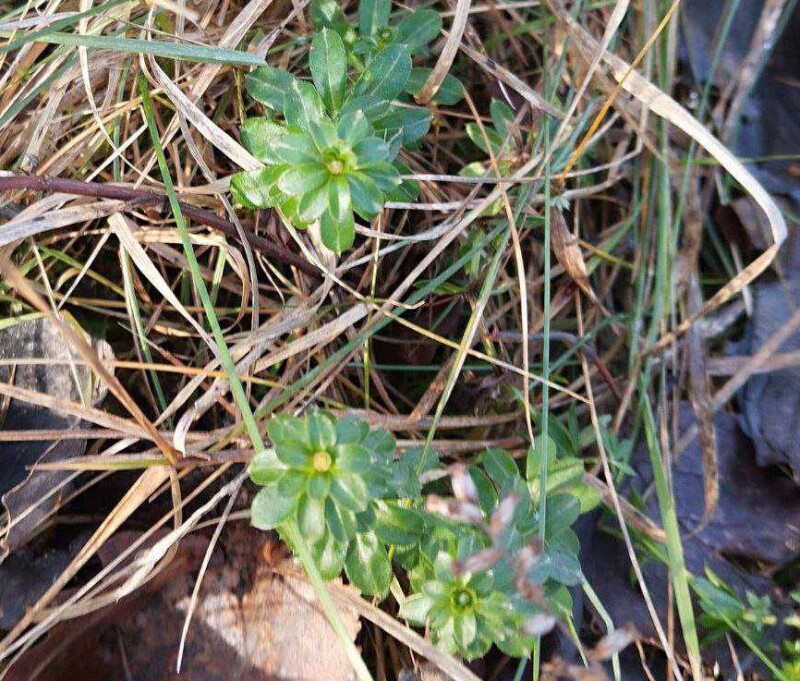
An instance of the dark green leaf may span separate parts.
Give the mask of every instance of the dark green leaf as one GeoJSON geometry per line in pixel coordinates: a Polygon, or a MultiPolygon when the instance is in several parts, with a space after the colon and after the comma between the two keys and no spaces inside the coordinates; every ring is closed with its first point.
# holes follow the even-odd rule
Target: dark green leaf
{"type": "Polygon", "coordinates": [[[365,594],[381,596],[385,595],[388,591],[392,575],[391,564],[385,548],[378,539],[374,532],[358,533],[350,547],[345,564],[346,573],[349,580],[365,594]]]}
{"type": "Polygon", "coordinates": [[[327,450],[333,447],[336,442],[336,429],[334,417],[328,412],[315,408],[306,413],[306,426],[310,445],[315,450],[327,450]]]}
{"type": "Polygon", "coordinates": [[[362,110],[355,110],[340,118],[338,125],[338,135],[349,144],[353,146],[369,136],[372,132],[372,128],[362,110]]]}
{"type": "Polygon", "coordinates": [[[357,157],[359,169],[389,160],[390,150],[385,141],[376,137],[370,137],[361,141],[352,148],[357,157]]]}
{"type": "MultiPolygon", "coordinates": [[[[447,73],[437,93],[433,96],[432,101],[441,105],[450,106],[457,104],[463,98],[464,90],[462,83],[455,77],[447,73]]],[[[413,95],[417,95],[421,90],[432,70],[427,68],[413,68],[405,87],[405,91],[413,95]]]]}
{"type": "Polygon", "coordinates": [[[419,511],[415,509],[405,508],[394,503],[379,503],[375,520],[374,529],[380,539],[386,544],[402,546],[416,544],[419,540],[425,528],[419,511]]]}
{"type": "Polygon", "coordinates": [[[406,45],[411,54],[416,54],[425,48],[428,44],[439,36],[442,26],[442,21],[438,12],[430,9],[419,9],[408,14],[396,25],[396,41],[406,45]]]}
{"type": "Polygon", "coordinates": [[[318,29],[329,28],[334,30],[341,35],[349,28],[349,24],[339,4],[336,0],[312,0],[310,7],[310,16],[312,24],[318,29]]]}
{"type": "Polygon", "coordinates": [[[347,222],[348,216],[352,222],[351,200],[349,187],[345,178],[340,175],[331,179],[327,186],[328,190],[328,201],[329,211],[335,222],[347,222]]]}
{"type": "Polygon", "coordinates": [[[403,45],[396,43],[388,45],[384,50],[374,57],[355,86],[355,92],[359,95],[365,95],[387,100],[393,99],[404,89],[411,70],[411,59],[407,48],[403,45]]]}
{"type": "Polygon", "coordinates": [[[382,193],[373,180],[364,173],[356,172],[348,175],[347,178],[354,210],[361,216],[366,219],[370,219],[379,213],[383,207],[383,197],[382,193]]]}
{"type": "Polygon", "coordinates": [[[378,117],[372,122],[376,131],[383,131],[386,135],[391,136],[398,132],[402,134],[402,142],[407,145],[415,142],[424,137],[430,127],[431,119],[430,113],[425,109],[418,107],[391,106],[385,114],[378,117]]]}
{"type": "MultiPolygon", "coordinates": [[[[357,112],[361,111],[369,123],[389,113],[390,108],[389,102],[374,97],[358,95],[348,99],[339,112],[339,120],[342,122],[346,121],[349,117],[357,114],[357,112]]],[[[348,140],[354,143],[358,141],[356,138],[354,141],[348,140]]]]}
{"type": "Polygon", "coordinates": [[[391,0],[360,0],[359,5],[359,31],[362,36],[373,36],[379,29],[388,25],[391,8],[391,0]]]}
{"type": "Polygon", "coordinates": [[[335,31],[326,28],[313,37],[309,58],[309,64],[314,82],[323,101],[330,111],[335,112],[340,106],[343,100],[347,77],[347,57],[344,44],[341,38],[335,31]]]}
{"type": "Polygon", "coordinates": [[[575,555],[559,551],[547,549],[527,575],[533,583],[542,584],[549,579],[567,586],[573,586],[581,583],[583,577],[579,561],[575,555]]]}
{"type": "Polygon", "coordinates": [[[294,165],[313,163],[320,160],[319,153],[311,137],[303,133],[286,133],[281,136],[274,137],[269,140],[267,152],[272,162],[294,165]]]}
{"type": "Polygon", "coordinates": [[[342,507],[335,503],[333,499],[327,498],[325,505],[325,515],[328,526],[331,532],[339,542],[348,543],[355,536],[356,530],[356,521],[355,514],[351,511],[342,507]]]}

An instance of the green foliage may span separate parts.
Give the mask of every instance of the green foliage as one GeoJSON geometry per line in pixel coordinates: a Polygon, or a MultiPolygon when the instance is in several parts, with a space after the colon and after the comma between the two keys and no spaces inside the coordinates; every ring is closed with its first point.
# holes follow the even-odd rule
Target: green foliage
{"type": "MultiPolygon", "coordinates": [[[[323,243],[337,254],[353,246],[356,216],[368,222],[379,214],[387,200],[412,200],[418,191],[416,183],[401,183],[400,175],[409,171],[397,158],[402,147],[419,143],[430,127],[431,117],[427,110],[413,105],[407,94],[418,92],[430,72],[423,68],[412,68],[412,55],[423,54],[428,43],[440,33],[442,19],[432,10],[413,11],[393,26],[389,24],[391,4],[386,0],[363,0],[359,7],[358,31],[350,25],[338,4],[332,0],[312,2],[311,19],[318,31],[311,42],[307,60],[313,82],[304,81],[285,71],[264,65],[247,76],[245,85],[252,97],[267,109],[267,117],[246,119],[241,131],[243,145],[266,166],[262,169],[239,173],[232,178],[231,188],[238,201],[249,208],[277,208],[295,227],[304,228],[318,222],[323,243]]],[[[462,87],[454,77],[446,78],[437,97],[443,103],[455,103],[461,98],[462,87]]]]}
{"type": "Polygon", "coordinates": [[[523,624],[510,599],[500,590],[495,587],[493,572],[455,574],[453,557],[442,551],[436,558],[429,578],[418,582],[415,594],[405,600],[399,612],[400,617],[419,625],[429,624],[435,643],[444,651],[451,654],[457,653],[467,659],[473,659],[486,653],[494,642],[502,647],[520,637],[523,624]]]}
{"type": "Polygon", "coordinates": [[[493,643],[511,656],[529,656],[535,639],[528,625],[537,618],[571,617],[571,602],[567,587],[583,580],[577,559],[578,539],[571,527],[581,513],[580,472],[556,481],[546,500],[547,519],[542,528],[538,505],[538,489],[521,475],[516,461],[503,450],[488,450],[471,467],[457,466],[452,472],[453,498],[424,495],[419,475],[438,466],[438,457],[428,449],[414,448],[395,460],[395,440],[386,430],[370,430],[364,422],[352,417],[336,418],[326,411],[312,410],[302,418],[285,415],[274,416],[267,428],[272,447],[256,455],[250,466],[250,478],[262,487],[252,503],[252,524],[263,529],[276,529],[292,547],[290,527],[297,526],[311,548],[313,559],[324,578],[331,579],[344,570],[350,582],[367,594],[387,595],[394,567],[405,570],[412,591],[401,603],[400,616],[415,624],[429,626],[433,639],[443,650],[470,659],[484,654],[493,643]]]}

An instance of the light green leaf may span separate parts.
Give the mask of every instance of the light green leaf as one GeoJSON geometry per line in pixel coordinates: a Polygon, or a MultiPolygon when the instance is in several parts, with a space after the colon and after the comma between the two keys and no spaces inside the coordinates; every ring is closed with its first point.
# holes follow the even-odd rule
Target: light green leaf
{"type": "Polygon", "coordinates": [[[297,507],[297,516],[300,529],[304,536],[310,541],[314,541],[323,535],[326,529],[324,506],[324,501],[305,494],[300,497],[297,507]]]}
{"type": "Polygon", "coordinates": [[[249,476],[254,483],[261,485],[267,485],[277,481],[283,474],[286,468],[278,458],[274,449],[270,448],[258,453],[252,459],[248,468],[249,476]]]}
{"type": "Polygon", "coordinates": [[[347,57],[344,44],[341,38],[335,31],[326,28],[313,37],[309,58],[309,64],[314,82],[323,101],[330,111],[335,113],[342,104],[347,78],[347,57]]]}
{"type": "Polygon", "coordinates": [[[271,109],[282,113],[285,107],[286,95],[296,78],[286,71],[269,66],[261,66],[245,77],[245,86],[250,95],[258,102],[271,109]]]}
{"type": "Polygon", "coordinates": [[[336,443],[336,429],[334,417],[329,413],[315,408],[306,413],[306,425],[310,444],[314,450],[327,450],[333,447],[336,443]]]}
{"type": "Polygon", "coordinates": [[[269,486],[260,490],[252,502],[251,511],[251,521],[254,527],[264,530],[273,529],[286,519],[294,509],[296,501],[294,498],[282,496],[278,491],[277,486],[269,486]]]}
{"type": "Polygon", "coordinates": [[[298,215],[301,220],[308,222],[312,222],[320,217],[328,205],[328,184],[323,184],[302,196],[298,204],[298,215]]]}
{"type": "Polygon", "coordinates": [[[241,137],[244,147],[263,163],[276,163],[275,157],[270,153],[269,143],[274,139],[282,137],[287,133],[285,127],[264,118],[251,118],[245,120],[241,127],[241,137]]]}
{"type": "Polygon", "coordinates": [[[410,596],[404,600],[400,607],[398,614],[399,617],[419,626],[424,626],[433,603],[430,597],[422,593],[418,593],[410,596]]]}
{"type": "Polygon", "coordinates": [[[324,107],[321,98],[312,84],[294,79],[287,90],[284,111],[287,124],[302,130],[307,130],[310,122],[320,120],[324,114],[324,107]]]}
{"type": "Polygon", "coordinates": [[[290,168],[284,172],[278,180],[278,187],[284,192],[293,196],[300,197],[324,185],[328,180],[329,175],[327,170],[322,166],[315,163],[309,163],[290,168]]]}
{"type": "Polygon", "coordinates": [[[276,185],[278,179],[286,168],[282,166],[269,166],[259,170],[239,172],[231,177],[231,190],[236,200],[251,208],[268,208],[276,206],[279,202],[281,195],[276,185]]]}
{"type": "Polygon", "coordinates": [[[349,186],[345,178],[340,175],[331,179],[327,186],[328,192],[328,203],[329,211],[333,219],[338,222],[347,222],[348,218],[352,221],[351,199],[349,186]]]}
{"type": "Polygon", "coordinates": [[[311,137],[304,133],[285,133],[281,136],[275,136],[269,140],[267,153],[272,162],[294,165],[313,163],[320,160],[319,153],[311,137]]]}
{"type": "Polygon", "coordinates": [[[334,216],[329,209],[322,214],[320,221],[320,229],[322,241],[326,247],[336,253],[341,253],[349,248],[353,245],[355,236],[355,226],[352,211],[347,211],[344,216],[338,217],[334,216]]]}

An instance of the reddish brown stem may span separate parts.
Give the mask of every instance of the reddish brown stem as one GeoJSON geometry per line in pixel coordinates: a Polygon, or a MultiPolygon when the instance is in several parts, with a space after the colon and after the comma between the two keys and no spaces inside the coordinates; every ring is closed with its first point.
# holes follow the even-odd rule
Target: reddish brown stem
{"type": "MultiPolygon", "coordinates": [[[[0,176],[0,192],[15,190],[25,190],[49,193],[62,193],[74,195],[125,201],[139,207],[146,205],[157,207],[164,213],[170,210],[165,196],[135,188],[95,182],[85,182],[63,178],[22,175],[0,176]]],[[[273,258],[311,275],[319,275],[318,270],[303,257],[254,233],[242,230],[249,245],[267,258],[273,258]]],[[[210,211],[180,202],[181,211],[190,220],[217,230],[234,239],[239,239],[240,235],[234,224],[210,211]]]]}

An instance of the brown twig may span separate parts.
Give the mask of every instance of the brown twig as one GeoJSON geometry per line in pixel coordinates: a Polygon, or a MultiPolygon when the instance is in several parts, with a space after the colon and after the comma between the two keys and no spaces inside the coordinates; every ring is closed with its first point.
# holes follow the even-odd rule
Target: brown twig
{"type": "MultiPolygon", "coordinates": [[[[49,193],[61,193],[98,198],[127,201],[136,206],[151,205],[157,207],[164,213],[170,210],[165,196],[140,189],[96,182],[86,182],[62,178],[25,175],[0,176],[0,192],[16,190],[25,190],[49,193]]],[[[318,270],[303,257],[254,233],[243,230],[246,239],[251,246],[266,257],[275,259],[311,275],[319,275],[318,270]]],[[[181,209],[185,216],[193,221],[219,231],[232,238],[239,239],[240,235],[235,225],[210,211],[180,202],[181,209]]]]}

